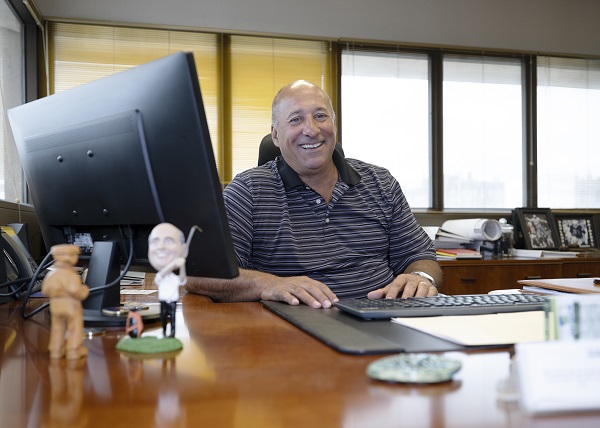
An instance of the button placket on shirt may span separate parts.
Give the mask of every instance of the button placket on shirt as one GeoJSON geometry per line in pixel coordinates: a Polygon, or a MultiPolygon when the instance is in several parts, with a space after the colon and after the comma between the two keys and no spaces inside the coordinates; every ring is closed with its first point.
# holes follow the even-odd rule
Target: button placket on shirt
{"type": "Polygon", "coordinates": [[[313,210],[317,215],[320,221],[323,221],[325,227],[329,222],[329,213],[331,207],[327,205],[321,195],[316,192],[309,186],[305,186],[306,193],[304,195],[306,202],[311,206],[313,210]]]}

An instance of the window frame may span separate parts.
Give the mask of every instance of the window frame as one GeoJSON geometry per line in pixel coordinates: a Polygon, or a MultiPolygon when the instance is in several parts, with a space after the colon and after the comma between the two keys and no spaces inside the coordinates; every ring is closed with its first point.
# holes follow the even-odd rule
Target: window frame
{"type": "MultiPolygon", "coordinates": [[[[40,53],[38,48],[41,35],[40,27],[41,23],[32,16],[38,12],[36,10],[30,11],[22,0],[4,0],[8,6],[12,9],[17,17],[21,21],[23,32],[23,72],[24,70],[23,90],[25,102],[32,101],[39,98],[38,83],[38,56],[40,53]]],[[[15,202],[3,200],[7,207],[19,207],[20,203],[30,204],[30,200],[26,181],[21,168],[21,189],[20,201],[15,202]]]]}

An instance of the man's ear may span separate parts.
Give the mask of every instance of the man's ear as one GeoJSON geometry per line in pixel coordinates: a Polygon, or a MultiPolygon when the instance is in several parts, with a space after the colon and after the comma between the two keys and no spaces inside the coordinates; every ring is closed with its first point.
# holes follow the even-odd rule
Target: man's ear
{"type": "Polygon", "coordinates": [[[271,127],[271,132],[272,140],[275,146],[279,147],[279,142],[277,130],[272,126],[271,127]]]}

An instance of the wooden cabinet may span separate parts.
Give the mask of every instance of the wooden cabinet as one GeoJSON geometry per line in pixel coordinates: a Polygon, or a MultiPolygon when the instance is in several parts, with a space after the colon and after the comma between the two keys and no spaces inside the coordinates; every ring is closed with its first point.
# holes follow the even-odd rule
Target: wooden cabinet
{"type": "Polygon", "coordinates": [[[600,277],[600,258],[586,259],[497,259],[471,260],[439,261],[444,274],[444,279],[441,291],[446,294],[474,294],[487,293],[491,290],[520,288],[518,280],[528,279],[555,278],[600,277]]]}

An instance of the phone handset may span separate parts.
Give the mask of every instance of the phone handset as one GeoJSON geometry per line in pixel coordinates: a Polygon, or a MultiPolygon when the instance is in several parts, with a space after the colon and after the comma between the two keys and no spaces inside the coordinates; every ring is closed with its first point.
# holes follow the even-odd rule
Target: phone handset
{"type": "MultiPolygon", "coordinates": [[[[3,227],[0,230],[0,240],[2,245],[2,249],[4,253],[7,281],[14,281],[23,278],[31,278],[37,268],[37,264],[27,250],[22,242],[15,234],[11,237],[11,233],[3,227]]],[[[19,293],[14,296],[19,298],[19,293]]]]}

